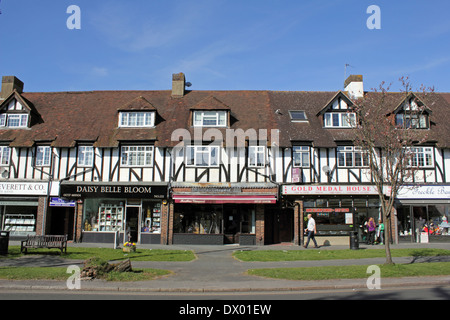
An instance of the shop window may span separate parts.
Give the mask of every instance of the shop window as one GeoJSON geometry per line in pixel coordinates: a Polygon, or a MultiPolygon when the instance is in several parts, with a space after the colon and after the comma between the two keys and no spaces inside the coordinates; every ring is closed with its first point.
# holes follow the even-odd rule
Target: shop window
{"type": "Polygon", "coordinates": [[[141,229],[141,233],[152,233],[161,234],[161,223],[162,207],[160,201],[144,201],[142,205],[141,229]]]}
{"type": "Polygon", "coordinates": [[[222,234],[222,228],[223,214],[221,205],[184,205],[175,207],[174,224],[174,233],[212,234],[222,234]]]}
{"type": "Polygon", "coordinates": [[[36,226],[37,206],[27,206],[16,205],[12,206],[4,206],[3,213],[3,217],[2,221],[4,221],[2,230],[10,231],[10,236],[25,236],[29,234],[34,235],[36,230],[36,226]]]}

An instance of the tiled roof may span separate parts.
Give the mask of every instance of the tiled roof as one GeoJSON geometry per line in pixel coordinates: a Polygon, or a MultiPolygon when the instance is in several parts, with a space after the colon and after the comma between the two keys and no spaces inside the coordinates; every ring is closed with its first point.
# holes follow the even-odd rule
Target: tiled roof
{"type": "MultiPolygon", "coordinates": [[[[270,138],[270,129],[279,129],[279,147],[289,147],[294,142],[302,142],[321,147],[333,147],[340,141],[352,141],[351,130],[341,129],[323,129],[322,117],[318,115],[339,92],[316,92],[294,91],[289,92],[269,91],[187,91],[183,98],[172,98],[170,89],[161,91],[107,91],[22,93],[21,95],[40,118],[30,129],[0,129],[0,141],[16,147],[29,147],[38,142],[47,142],[56,147],[71,147],[81,142],[88,142],[100,147],[116,147],[122,142],[131,141],[154,142],[156,146],[176,146],[179,142],[176,136],[172,142],[172,133],[177,129],[187,129],[194,138],[194,129],[190,125],[191,109],[212,109],[229,110],[231,114],[230,129],[255,130],[266,129],[270,138]],[[118,120],[119,110],[156,110],[157,114],[154,128],[139,129],[127,128],[118,128],[118,120]],[[304,110],[309,121],[299,122],[291,122],[289,110],[304,110]]],[[[429,140],[434,141],[441,147],[450,147],[449,123],[450,93],[440,93],[424,98],[425,103],[432,113],[430,117],[432,125],[429,131],[429,140]]],[[[402,93],[388,93],[387,113],[391,112],[402,102],[402,93]]],[[[217,129],[225,136],[225,129],[217,129]]],[[[377,95],[375,92],[367,95],[377,95]]]]}

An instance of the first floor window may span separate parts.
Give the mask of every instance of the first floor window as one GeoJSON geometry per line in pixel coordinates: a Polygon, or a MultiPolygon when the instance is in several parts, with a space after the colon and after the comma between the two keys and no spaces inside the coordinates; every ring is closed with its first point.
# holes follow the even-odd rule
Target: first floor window
{"type": "Polygon", "coordinates": [[[249,166],[252,167],[264,167],[265,165],[265,147],[263,146],[250,146],[249,149],[249,166]]]}
{"type": "Polygon", "coordinates": [[[121,164],[124,166],[128,166],[149,167],[153,165],[153,158],[154,146],[122,146],[122,160],[121,164]]]}
{"type": "Polygon", "coordinates": [[[0,146],[0,165],[5,166],[9,165],[10,157],[10,148],[7,146],[0,146]]]}
{"type": "Polygon", "coordinates": [[[210,167],[219,166],[219,146],[187,146],[186,149],[186,166],[210,167]]]}
{"type": "Polygon", "coordinates": [[[343,147],[338,147],[338,167],[369,167],[369,162],[368,153],[363,151],[361,147],[347,146],[343,147]]]}
{"type": "Polygon", "coordinates": [[[293,149],[293,155],[294,167],[310,167],[310,147],[304,146],[294,146],[293,149]]]}
{"type": "Polygon", "coordinates": [[[433,148],[431,147],[414,147],[408,149],[411,157],[409,161],[410,166],[413,167],[433,167],[433,148]]]}
{"type": "Polygon", "coordinates": [[[80,146],[78,149],[78,165],[84,167],[88,167],[93,166],[94,153],[94,149],[93,146],[80,146]]]}
{"type": "Polygon", "coordinates": [[[50,160],[51,150],[50,146],[38,146],[36,152],[36,166],[50,166],[50,160]]]}

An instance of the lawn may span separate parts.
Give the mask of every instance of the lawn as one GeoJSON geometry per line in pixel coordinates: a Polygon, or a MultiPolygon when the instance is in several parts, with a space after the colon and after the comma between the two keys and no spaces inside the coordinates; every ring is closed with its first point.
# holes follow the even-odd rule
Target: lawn
{"type": "MultiPolygon", "coordinates": [[[[195,259],[195,254],[189,250],[176,250],[154,249],[138,249],[133,253],[124,253],[121,249],[103,248],[70,247],[67,248],[67,254],[62,253],[61,257],[65,259],[84,260],[94,257],[109,261],[122,260],[129,257],[131,261],[191,261],[195,259]]],[[[59,250],[54,249],[50,250],[46,249],[29,249],[27,255],[45,254],[46,255],[59,255],[59,250]]],[[[8,250],[8,254],[7,258],[17,258],[23,256],[20,252],[20,246],[10,246],[8,250]]]]}
{"type": "MultiPolygon", "coordinates": [[[[236,259],[245,262],[264,262],[287,261],[314,260],[356,259],[371,258],[381,258],[386,256],[384,249],[349,250],[328,250],[313,249],[309,250],[267,250],[237,251],[233,254],[236,259]]],[[[408,257],[431,256],[450,256],[450,250],[440,249],[392,249],[391,251],[392,257],[408,257]]]]}
{"type": "MultiPolygon", "coordinates": [[[[251,275],[278,279],[295,280],[319,280],[342,279],[361,279],[369,277],[372,273],[367,273],[368,266],[355,265],[351,266],[339,266],[292,268],[276,268],[250,269],[247,273],[251,275]]],[[[381,272],[381,278],[386,277],[413,277],[422,276],[445,275],[450,275],[450,263],[446,262],[439,262],[437,263],[400,264],[390,265],[379,265],[381,272]]]]}
{"type": "MultiPolygon", "coordinates": [[[[0,279],[15,280],[67,280],[72,274],[67,273],[67,268],[61,267],[13,267],[15,268],[7,267],[0,267],[0,279]]],[[[133,272],[112,272],[108,273],[104,280],[111,281],[148,281],[171,273],[170,271],[157,269],[133,269],[133,272]]]]}

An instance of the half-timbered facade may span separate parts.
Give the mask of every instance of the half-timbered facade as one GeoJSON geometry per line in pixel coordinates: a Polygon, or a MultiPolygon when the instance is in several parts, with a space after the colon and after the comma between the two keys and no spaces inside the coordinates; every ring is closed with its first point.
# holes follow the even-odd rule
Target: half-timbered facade
{"type": "MultiPolygon", "coordinates": [[[[365,235],[360,227],[368,217],[380,218],[378,197],[372,183],[365,152],[352,144],[351,129],[357,124],[350,108],[364,92],[361,75],[348,77],[345,91],[329,92],[222,91],[185,91],[185,77],[183,73],[172,75],[172,90],[142,91],[47,92],[43,93],[24,92],[22,82],[14,77],[3,77],[0,105],[0,209],[2,228],[10,230],[12,236],[22,237],[27,234],[68,234],[73,241],[100,242],[113,242],[116,238],[144,243],[178,244],[185,243],[258,245],[285,242],[298,244],[302,241],[303,218],[306,213],[315,213],[323,243],[348,242],[349,231],[360,231],[361,238],[365,235]]],[[[409,129],[430,131],[427,144],[414,149],[414,166],[420,168],[411,183],[415,189],[405,190],[398,198],[395,240],[415,241],[419,218],[444,226],[444,218],[449,216],[450,145],[447,122],[450,99],[449,94],[436,94],[433,101],[425,101],[426,111],[421,118],[411,118],[408,108],[411,104],[403,95],[393,93],[391,97],[392,110],[398,123],[409,129]]],[[[449,232],[443,228],[439,234],[449,232]]]]}

